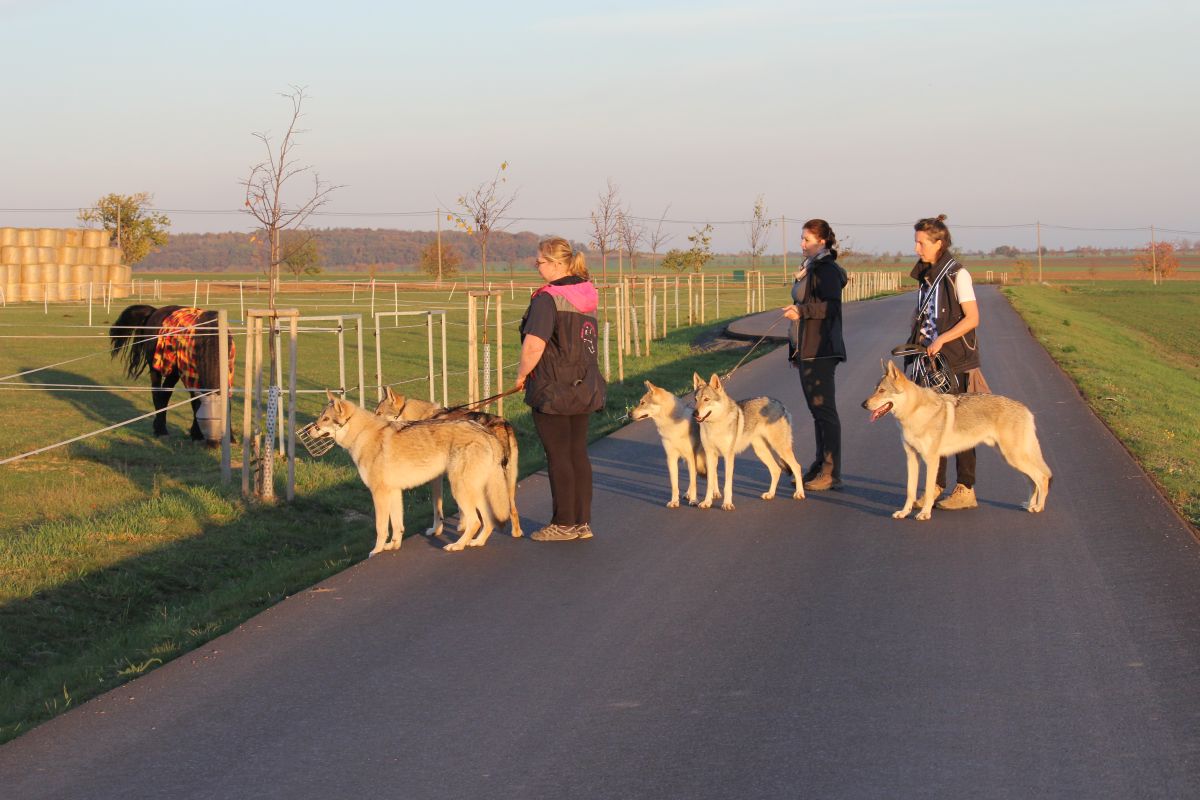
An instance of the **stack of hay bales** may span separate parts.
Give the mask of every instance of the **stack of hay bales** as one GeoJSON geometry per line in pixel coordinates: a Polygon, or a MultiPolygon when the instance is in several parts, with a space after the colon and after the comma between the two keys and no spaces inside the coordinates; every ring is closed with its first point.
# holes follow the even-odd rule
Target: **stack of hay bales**
{"type": "Polygon", "coordinates": [[[35,302],[88,299],[89,283],[94,296],[99,297],[110,287],[114,298],[128,298],[132,288],[131,268],[123,263],[120,248],[110,247],[108,231],[91,229],[60,229],[48,228],[32,229],[4,227],[0,229],[0,277],[6,302],[25,301],[35,302]]]}

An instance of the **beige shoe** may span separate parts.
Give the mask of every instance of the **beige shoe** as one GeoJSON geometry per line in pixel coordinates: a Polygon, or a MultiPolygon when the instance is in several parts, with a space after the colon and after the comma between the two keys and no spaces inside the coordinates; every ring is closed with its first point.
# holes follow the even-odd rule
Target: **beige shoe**
{"type": "Polygon", "coordinates": [[[977,502],[973,488],[969,488],[961,484],[956,484],[952,493],[947,497],[935,503],[935,507],[942,510],[957,510],[973,508],[977,507],[977,502]]]}
{"type": "MultiPolygon", "coordinates": [[[[935,502],[940,502],[938,498],[940,498],[945,488],[939,485],[935,485],[934,494],[933,498],[935,502]]],[[[916,502],[916,507],[920,508],[924,508],[926,499],[923,494],[916,502]]]]}

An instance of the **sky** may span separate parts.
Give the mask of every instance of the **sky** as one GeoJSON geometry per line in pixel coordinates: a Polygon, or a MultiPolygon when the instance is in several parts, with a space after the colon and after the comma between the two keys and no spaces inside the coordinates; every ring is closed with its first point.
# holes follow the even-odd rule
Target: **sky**
{"type": "MultiPolygon", "coordinates": [[[[588,4],[537,2],[384,3],[338,2],[97,2],[0,0],[0,154],[0,226],[74,225],[72,212],[16,209],[77,209],[110,192],[151,192],[178,232],[250,230],[240,182],[265,154],[255,132],[278,138],[288,123],[290,86],[306,87],[298,156],[337,190],[313,225],[433,229],[436,214],[508,163],[504,191],[516,193],[511,229],[586,239],[588,216],[609,179],[632,216],[666,219],[676,247],[697,224],[714,223],[713,249],[733,253],[748,247],[745,225],[760,194],[771,217],[787,216],[790,249],[797,249],[802,220],[821,216],[859,250],[911,253],[913,220],[945,212],[956,243],[966,249],[1033,244],[1040,219],[1044,246],[1142,244],[1151,226],[1200,239],[1200,46],[1200,2],[856,2],[623,2],[588,4]]],[[[290,199],[300,201],[312,182],[297,178],[290,199]]],[[[768,252],[782,248],[777,225],[768,252]]]]}

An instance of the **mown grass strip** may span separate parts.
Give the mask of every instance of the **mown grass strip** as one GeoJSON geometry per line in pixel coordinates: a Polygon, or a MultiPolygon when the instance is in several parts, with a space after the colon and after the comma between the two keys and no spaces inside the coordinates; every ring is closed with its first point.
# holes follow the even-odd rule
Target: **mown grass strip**
{"type": "Polygon", "coordinates": [[[1155,287],[1145,282],[1080,285],[1010,287],[1004,291],[1042,345],[1076,383],[1086,400],[1155,480],[1169,500],[1193,525],[1200,526],[1200,414],[1200,343],[1195,336],[1200,315],[1200,285],[1174,282],[1155,287]]]}

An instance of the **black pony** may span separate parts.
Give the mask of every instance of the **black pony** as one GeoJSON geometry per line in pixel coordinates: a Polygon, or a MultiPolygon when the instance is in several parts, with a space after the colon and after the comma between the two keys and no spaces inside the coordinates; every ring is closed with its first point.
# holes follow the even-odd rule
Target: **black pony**
{"type": "Polygon", "coordinates": [[[156,436],[168,436],[165,410],[175,385],[181,380],[192,395],[193,422],[190,431],[192,440],[205,440],[211,447],[219,443],[223,432],[218,395],[195,396],[219,387],[222,377],[232,381],[235,349],[230,335],[228,374],[223,377],[219,362],[219,343],[217,333],[217,312],[173,305],[160,307],[138,304],[125,308],[109,331],[112,358],[123,360],[127,377],[135,379],[148,369],[150,373],[154,408],[153,431],[156,436]]]}

